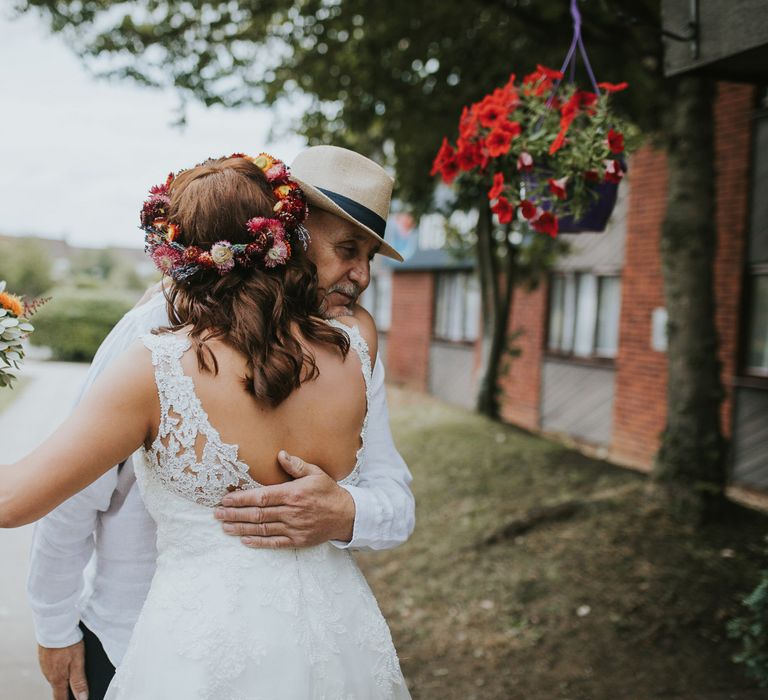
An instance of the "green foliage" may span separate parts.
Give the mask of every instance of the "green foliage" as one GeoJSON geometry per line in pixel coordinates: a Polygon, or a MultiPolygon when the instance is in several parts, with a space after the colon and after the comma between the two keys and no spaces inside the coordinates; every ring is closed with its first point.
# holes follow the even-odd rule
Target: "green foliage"
{"type": "Polygon", "coordinates": [[[36,316],[35,333],[32,337],[32,342],[37,345],[47,346],[51,348],[55,359],[71,361],[91,361],[101,343],[112,328],[131,307],[135,301],[132,295],[110,291],[103,287],[95,290],[67,289],[53,292],[53,299],[36,316]]]}
{"type": "Polygon", "coordinates": [[[761,578],[757,586],[742,602],[744,611],[741,616],[730,621],[728,625],[728,630],[731,637],[739,640],[741,644],[740,650],[734,657],[734,661],[745,665],[748,675],[757,680],[760,686],[768,688],[768,569],[762,571],[761,578]]]}
{"type": "MultiPolygon", "coordinates": [[[[180,0],[107,3],[102,0],[27,0],[20,3],[21,11],[38,10],[96,70],[142,83],[177,88],[183,100],[194,98],[207,105],[272,104],[301,95],[302,117],[299,129],[311,142],[344,145],[381,158],[388,157],[397,166],[397,196],[413,205],[429,207],[435,182],[426,175],[443,136],[452,132],[462,106],[472,102],[507,80],[511,72],[528,73],[539,63],[559,67],[573,31],[567,1],[553,0],[526,3],[515,0],[487,0],[471,3],[395,0],[372,2],[364,0],[265,0],[255,3],[214,0],[203,3],[180,0]]],[[[645,127],[656,127],[664,101],[659,0],[638,0],[630,4],[611,0],[582,1],[583,35],[599,80],[630,82],[631,89],[617,100],[617,105],[645,127]]]]}
{"type": "Polygon", "coordinates": [[[20,238],[18,239],[8,239],[0,242],[0,279],[4,279],[8,283],[8,288],[21,295],[33,297],[42,295],[52,287],[52,262],[49,254],[45,248],[36,241],[20,238]]]}

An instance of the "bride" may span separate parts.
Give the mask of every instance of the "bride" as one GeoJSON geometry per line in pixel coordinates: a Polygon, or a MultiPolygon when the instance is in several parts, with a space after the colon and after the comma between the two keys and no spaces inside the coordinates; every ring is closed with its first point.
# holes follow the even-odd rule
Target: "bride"
{"type": "Polygon", "coordinates": [[[362,700],[410,698],[387,625],[370,590],[349,553],[328,543],[303,549],[247,549],[223,532],[210,512],[229,491],[288,481],[276,458],[280,446],[323,467],[340,483],[354,483],[364,453],[371,361],[376,355],[376,330],[368,313],[358,309],[351,319],[325,321],[317,314],[318,294],[314,266],[306,259],[305,198],[283,163],[263,154],[254,159],[238,153],[181,172],[151,190],[140,217],[148,251],[158,266],[176,281],[167,294],[171,326],[145,336],[103,373],[68,420],[36,450],[14,465],[0,465],[0,525],[11,528],[36,520],[138,450],[134,458],[137,479],[146,507],[157,524],[158,567],[125,657],[107,693],[107,700],[263,700],[362,700]]]}

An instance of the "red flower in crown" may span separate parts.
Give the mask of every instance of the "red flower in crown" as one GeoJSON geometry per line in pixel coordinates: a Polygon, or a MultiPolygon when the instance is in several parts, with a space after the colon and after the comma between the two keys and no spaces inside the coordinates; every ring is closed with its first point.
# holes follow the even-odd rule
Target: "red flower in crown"
{"type": "Polygon", "coordinates": [[[145,202],[141,211],[140,218],[142,226],[150,226],[156,219],[164,219],[170,206],[170,199],[167,194],[152,194],[145,202]]]}
{"type": "Polygon", "coordinates": [[[291,252],[290,246],[285,240],[281,240],[275,242],[271,248],[269,249],[264,257],[264,263],[267,268],[273,268],[284,263],[290,258],[291,252]]]}
{"type": "Polygon", "coordinates": [[[166,244],[158,245],[152,252],[151,256],[157,267],[165,274],[170,274],[174,267],[182,260],[182,256],[181,252],[166,244]]]}

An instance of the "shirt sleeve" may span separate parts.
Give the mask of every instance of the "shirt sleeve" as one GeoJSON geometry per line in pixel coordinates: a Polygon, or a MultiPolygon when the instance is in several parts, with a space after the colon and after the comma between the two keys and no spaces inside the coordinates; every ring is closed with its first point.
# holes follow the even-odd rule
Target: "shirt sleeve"
{"type": "Polygon", "coordinates": [[[352,540],[348,542],[332,541],[337,548],[350,548],[366,550],[378,550],[394,548],[407,540],[415,527],[415,501],[410,488],[412,476],[405,462],[395,447],[391,433],[384,380],[385,374],[381,359],[377,358],[373,371],[364,460],[360,470],[360,479],[356,485],[343,485],[355,501],[355,514],[352,540]]]}
{"type": "MultiPolygon", "coordinates": [[[[83,636],[79,628],[79,604],[84,588],[84,571],[94,551],[95,535],[100,517],[109,507],[118,483],[119,466],[115,466],[90,485],[37,522],[33,535],[27,589],[37,640],[40,645],[49,648],[62,648],[78,642],[83,636]]],[[[99,348],[78,396],[76,404],[103,370],[132,344],[138,336],[152,328],[167,323],[164,300],[153,299],[144,306],[125,315],[115,326],[99,348]]]]}

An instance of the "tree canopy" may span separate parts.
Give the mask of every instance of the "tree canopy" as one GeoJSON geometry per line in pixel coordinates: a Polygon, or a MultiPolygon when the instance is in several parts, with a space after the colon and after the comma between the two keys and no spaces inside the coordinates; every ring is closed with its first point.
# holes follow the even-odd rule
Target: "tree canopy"
{"type": "MultiPolygon", "coordinates": [[[[117,0],[24,0],[19,10],[40,12],[54,31],[63,33],[73,48],[99,73],[178,90],[182,100],[197,99],[207,105],[273,104],[288,100],[301,107],[300,123],[285,125],[305,135],[311,143],[334,142],[387,160],[397,168],[398,197],[418,208],[428,205],[435,182],[427,176],[443,135],[453,132],[461,108],[506,81],[511,72],[527,73],[538,63],[559,67],[570,40],[572,28],[567,0],[482,0],[434,3],[427,0],[392,0],[383,3],[360,0],[261,0],[249,3],[211,0],[117,0]]],[[[653,129],[660,112],[662,51],[658,0],[586,0],[581,3],[584,38],[599,80],[630,82],[631,89],[616,102],[643,127],[653,129]]]]}

